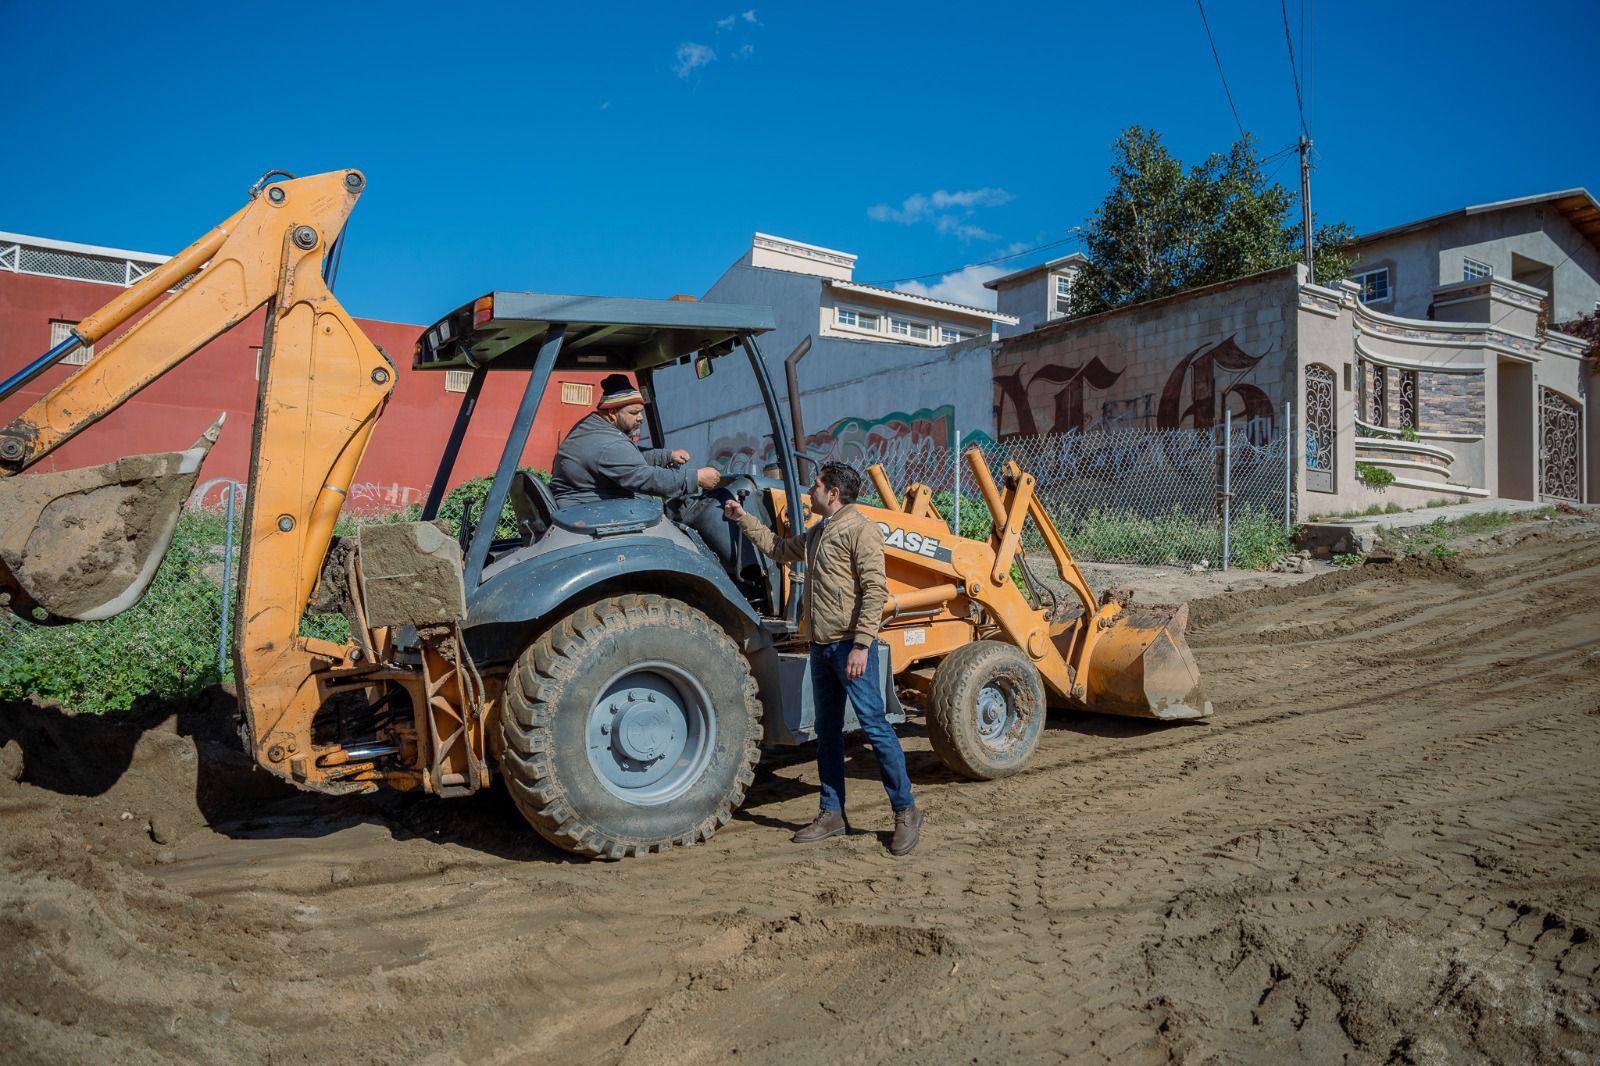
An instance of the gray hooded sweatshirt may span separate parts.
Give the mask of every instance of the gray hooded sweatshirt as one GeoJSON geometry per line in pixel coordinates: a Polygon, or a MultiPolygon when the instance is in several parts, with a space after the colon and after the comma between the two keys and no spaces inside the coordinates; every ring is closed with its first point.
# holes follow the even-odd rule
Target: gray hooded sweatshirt
{"type": "Polygon", "coordinates": [[[697,488],[696,469],[689,465],[674,468],[668,449],[642,449],[613,425],[597,414],[591,413],[574,426],[558,449],[553,464],[550,489],[559,507],[581,503],[646,495],[668,498],[687,495],[697,488]]]}

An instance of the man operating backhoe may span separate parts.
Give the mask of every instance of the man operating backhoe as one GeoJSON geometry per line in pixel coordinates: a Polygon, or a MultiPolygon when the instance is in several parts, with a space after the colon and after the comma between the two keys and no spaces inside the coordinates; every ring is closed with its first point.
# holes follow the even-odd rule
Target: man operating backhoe
{"type": "Polygon", "coordinates": [[[687,468],[690,455],[686,450],[642,449],[632,440],[644,420],[644,396],[624,374],[611,374],[602,380],[600,400],[595,411],[581,419],[566,436],[554,458],[550,488],[558,507],[607,499],[624,499],[645,495],[673,498],[718,486],[721,474],[713,467],[687,468]]]}

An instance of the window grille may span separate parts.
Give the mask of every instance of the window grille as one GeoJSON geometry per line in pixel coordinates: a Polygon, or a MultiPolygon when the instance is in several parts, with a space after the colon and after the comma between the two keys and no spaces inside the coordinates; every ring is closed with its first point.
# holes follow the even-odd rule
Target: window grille
{"type": "Polygon", "coordinates": [[[574,382],[563,382],[561,386],[561,403],[582,406],[591,406],[593,402],[593,384],[574,382]]]}
{"type": "MultiPolygon", "coordinates": [[[[50,348],[68,339],[71,334],[72,327],[76,325],[75,321],[51,320],[50,348]]],[[[62,364],[78,366],[85,365],[93,358],[94,352],[93,345],[83,345],[68,354],[61,360],[62,364]]]]}

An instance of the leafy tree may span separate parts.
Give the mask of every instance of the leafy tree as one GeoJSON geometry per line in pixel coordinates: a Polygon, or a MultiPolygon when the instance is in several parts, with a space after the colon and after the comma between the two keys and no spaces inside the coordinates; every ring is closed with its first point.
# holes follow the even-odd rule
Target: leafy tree
{"type": "MultiPolygon", "coordinates": [[[[1071,315],[1090,314],[1285,265],[1303,257],[1297,194],[1266,178],[1252,138],[1248,137],[1188,169],[1164,147],[1160,134],[1134,125],[1125,130],[1113,145],[1112,187],[1085,229],[1085,253],[1090,261],[1072,282],[1071,315]]],[[[1345,250],[1355,233],[1343,223],[1316,227],[1315,267],[1317,281],[1326,283],[1345,276],[1353,262],[1345,250]]]]}

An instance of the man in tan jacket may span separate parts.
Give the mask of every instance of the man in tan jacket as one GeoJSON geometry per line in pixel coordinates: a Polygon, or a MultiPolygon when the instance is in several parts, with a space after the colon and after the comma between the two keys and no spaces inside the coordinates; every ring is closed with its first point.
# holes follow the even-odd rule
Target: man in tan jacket
{"type": "Polygon", "coordinates": [[[811,510],[822,518],[796,537],[781,540],[732,498],[724,504],[725,513],[761,551],[781,563],[805,562],[802,619],[810,636],[810,677],[816,711],[817,756],[821,786],[820,811],[816,819],[793,836],[794,842],[809,843],[846,833],[843,722],[846,695],[874,751],[894,814],[894,831],[889,851],[896,856],[908,854],[918,843],[923,818],[913,799],[902,747],[886,718],[878,662],[878,632],[887,595],[882,534],[878,526],[854,506],[861,487],[862,476],[846,463],[823,463],[810,490],[811,510]]]}

